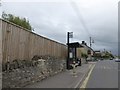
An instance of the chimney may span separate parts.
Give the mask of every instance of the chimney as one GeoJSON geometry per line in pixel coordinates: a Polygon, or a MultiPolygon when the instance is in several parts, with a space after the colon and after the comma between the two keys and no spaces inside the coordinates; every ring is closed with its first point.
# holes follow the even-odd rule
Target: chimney
{"type": "Polygon", "coordinates": [[[84,45],[86,45],[88,44],[84,41],[82,41],[83,46],[84,45]]]}
{"type": "Polygon", "coordinates": [[[81,41],[83,42],[81,43],[85,45],[85,41],[81,41]]]}

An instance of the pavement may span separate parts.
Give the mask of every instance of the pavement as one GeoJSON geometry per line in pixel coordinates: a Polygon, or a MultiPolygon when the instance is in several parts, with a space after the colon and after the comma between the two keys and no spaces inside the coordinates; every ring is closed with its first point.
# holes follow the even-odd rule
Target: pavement
{"type": "Polygon", "coordinates": [[[91,69],[94,64],[96,63],[93,62],[91,62],[87,64],[82,64],[82,66],[79,66],[75,68],[75,73],[73,73],[73,69],[71,70],[67,70],[56,75],[48,78],[42,81],[35,83],[31,85],[26,86],[23,88],[80,88],[80,86],[83,81],[91,69]]]}

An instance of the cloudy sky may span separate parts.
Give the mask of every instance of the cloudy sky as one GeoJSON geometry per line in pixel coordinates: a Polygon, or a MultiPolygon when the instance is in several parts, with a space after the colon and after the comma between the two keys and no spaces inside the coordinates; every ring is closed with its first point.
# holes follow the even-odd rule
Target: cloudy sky
{"type": "Polygon", "coordinates": [[[69,41],[73,42],[78,41],[76,42],[86,41],[89,46],[89,37],[93,37],[92,38],[94,41],[93,45],[92,43],[92,48],[95,50],[103,50],[105,49],[111,51],[115,54],[117,54],[118,46],[118,1],[120,0],[5,0],[3,1],[2,2],[1,11],[5,11],[6,13],[10,13],[15,15],[18,16],[27,18],[30,22],[35,31],[34,32],[41,35],[57,41],[62,43],[66,44],[66,35],[68,31],[73,32],[73,38],[69,41]]]}

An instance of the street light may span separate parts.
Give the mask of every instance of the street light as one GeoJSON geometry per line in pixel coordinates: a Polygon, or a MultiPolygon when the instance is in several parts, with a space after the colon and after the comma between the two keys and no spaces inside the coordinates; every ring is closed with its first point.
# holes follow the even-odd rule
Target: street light
{"type": "Polygon", "coordinates": [[[69,55],[70,57],[69,53],[70,52],[69,48],[70,50],[69,45],[69,38],[73,38],[73,32],[67,32],[67,39],[68,51],[67,64],[67,69],[70,69],[69,60],[69,55]]]}

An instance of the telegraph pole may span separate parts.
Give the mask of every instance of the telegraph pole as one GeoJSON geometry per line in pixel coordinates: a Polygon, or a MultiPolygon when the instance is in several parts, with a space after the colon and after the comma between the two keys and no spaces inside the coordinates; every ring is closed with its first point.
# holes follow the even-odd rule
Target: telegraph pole
{"type": "Polygon", "coordinates": [[[92,40],[90,36],[90,49],[92,45],[91,39],[92,40]]]}

